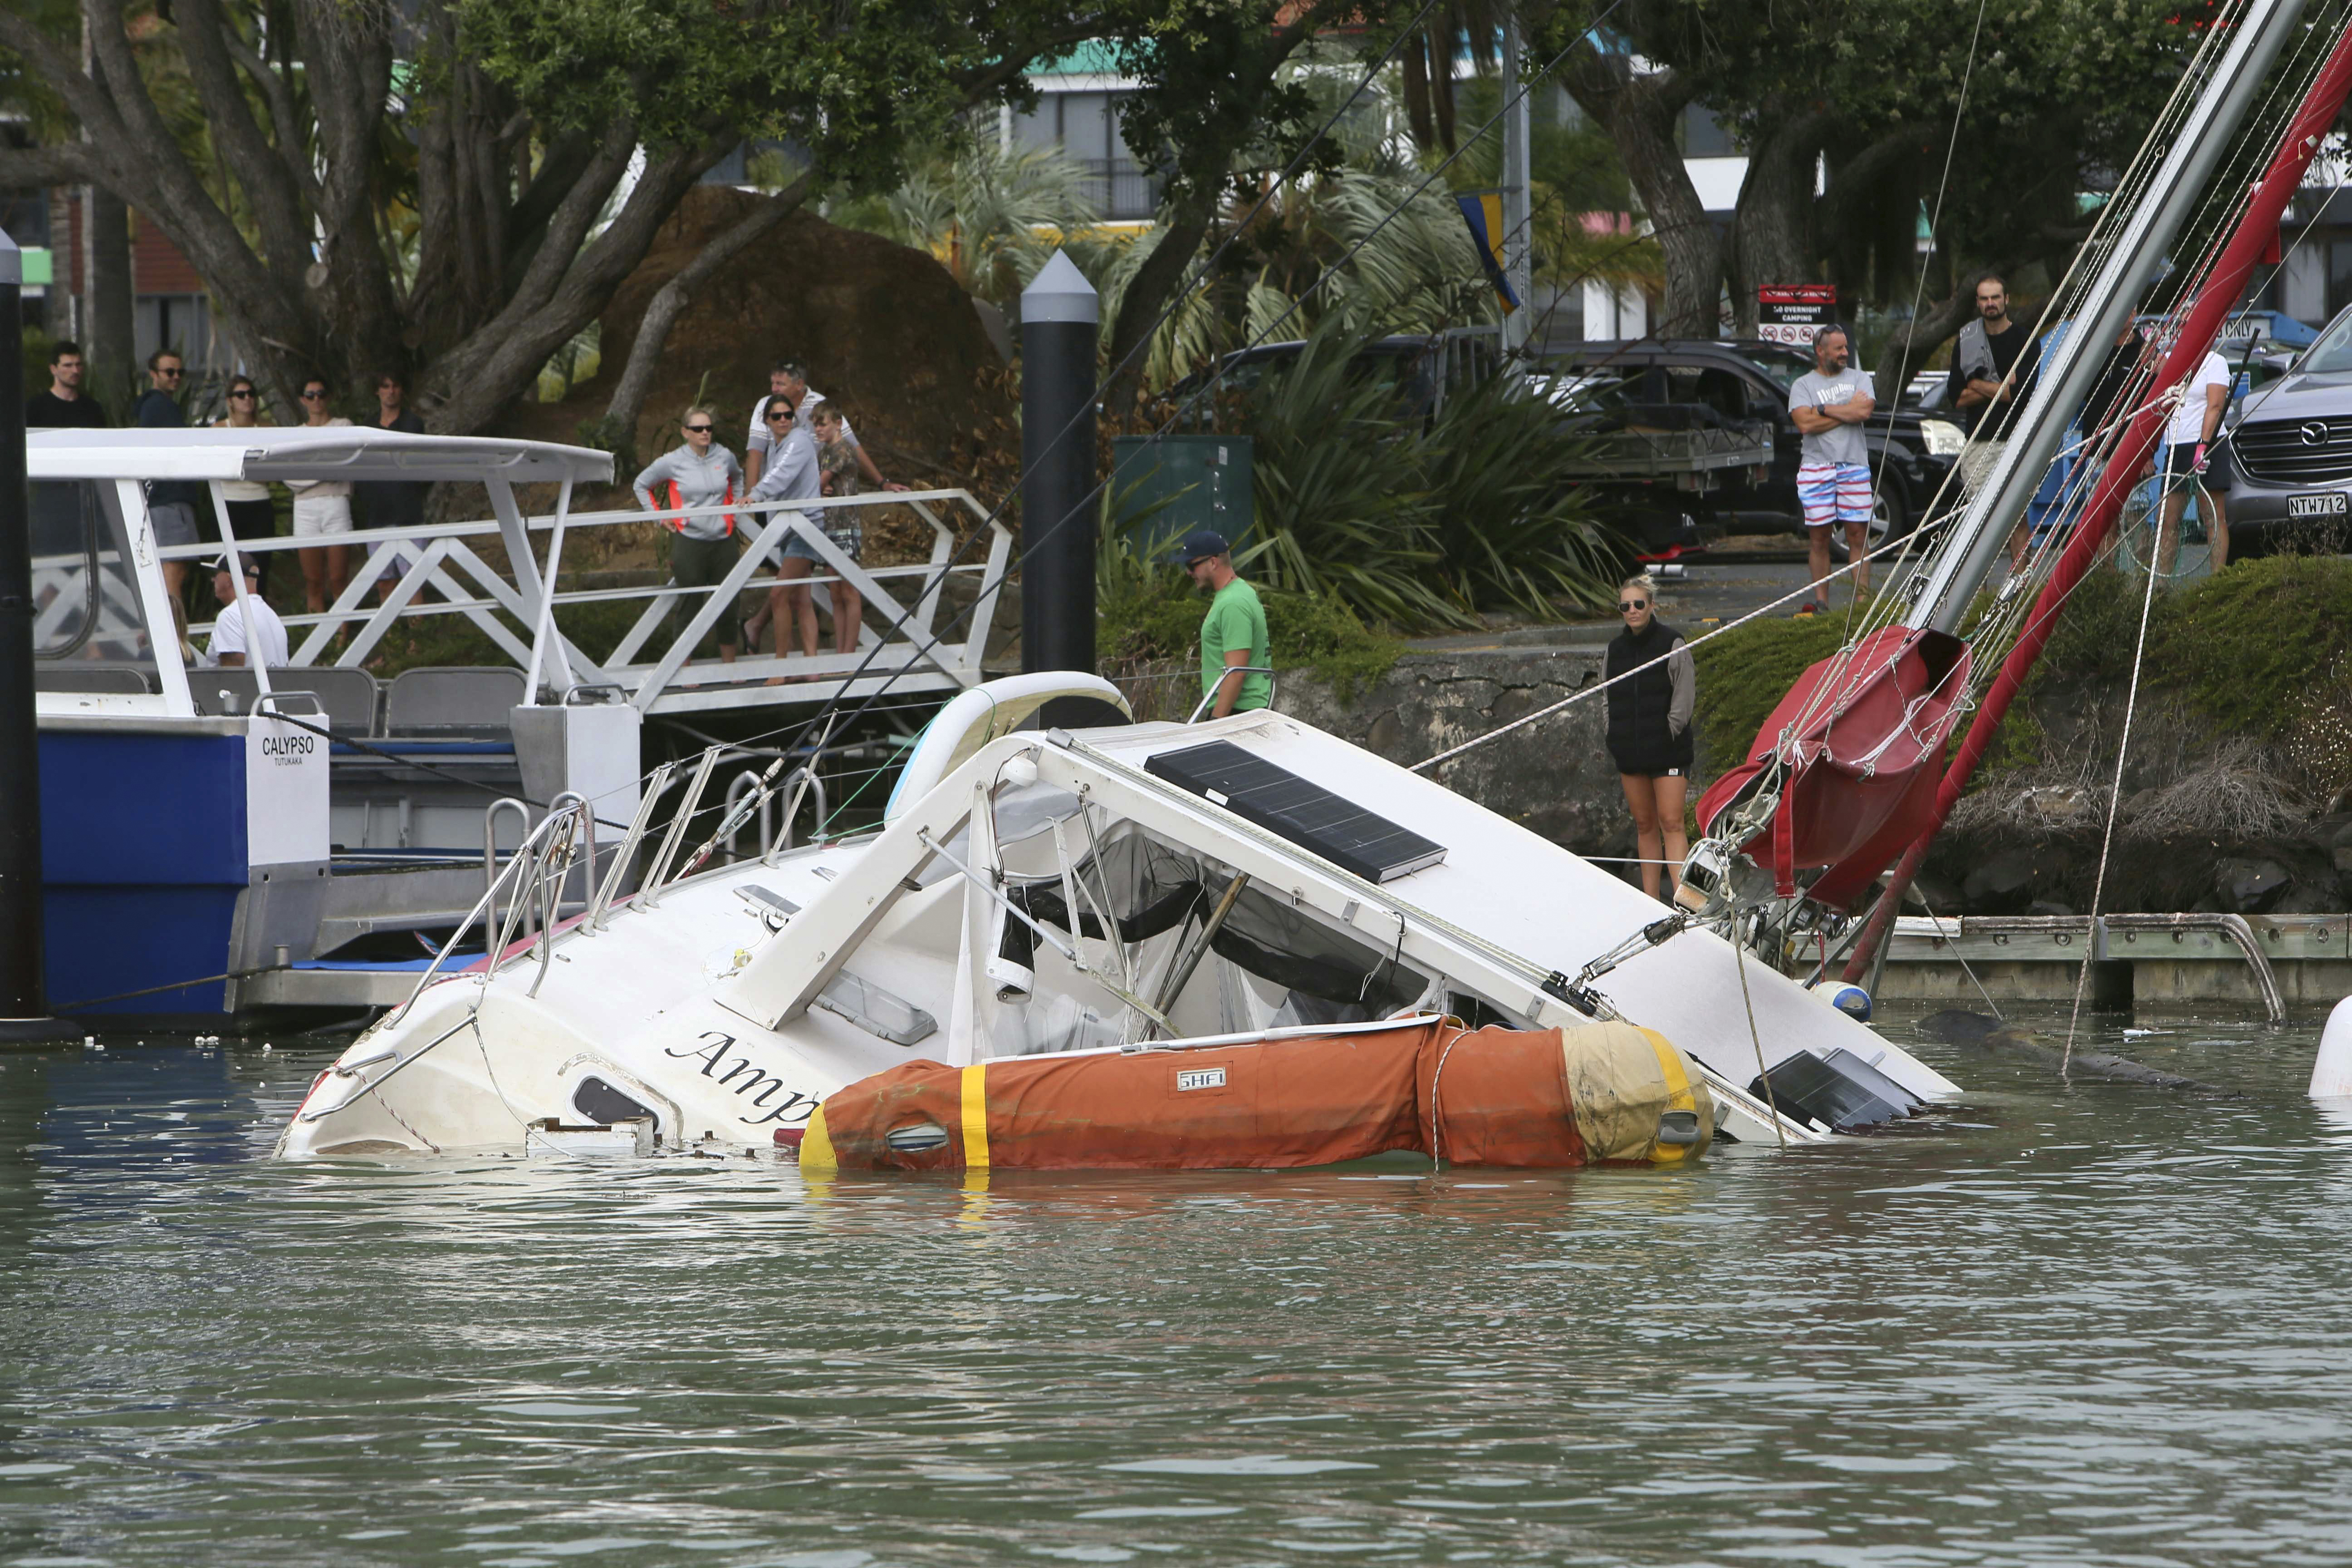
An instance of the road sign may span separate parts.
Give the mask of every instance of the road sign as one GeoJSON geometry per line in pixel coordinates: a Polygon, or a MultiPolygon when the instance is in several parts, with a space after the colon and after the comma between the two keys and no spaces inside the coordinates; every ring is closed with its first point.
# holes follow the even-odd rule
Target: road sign
{"type": "Polygon", "coordinates": [[[1759,335],[1766,341],[1802,347],[1810,345],[1820,328],[1834,320],[1838,293],[1833,284],[1759,285],[1759,335]]]}

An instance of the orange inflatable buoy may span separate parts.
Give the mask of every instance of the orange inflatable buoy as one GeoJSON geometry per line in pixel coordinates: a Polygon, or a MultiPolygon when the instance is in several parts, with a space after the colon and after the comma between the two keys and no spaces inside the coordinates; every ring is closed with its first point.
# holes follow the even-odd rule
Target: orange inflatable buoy
{"type": "Polygon", "coordinates": [[[799,1152],[803,1169],[887,1170],[1282,1168],[1334,1163],[1402,1150],[1462,1165],[1559,1169],[1603,1161],[1676,1163],[1700,1152],[1713,1137],[1713,1105],[1702,1078],[1664,1036],[1619,1022],[1549,1030],[1465,1029],[1449,1020],[1418,1019],[1388,1028],[1207,1047],[1164,1046],[995,1059],[961,1068],[915,1060],[852,1084],[825,1100],[808,1123],[799,1152]]]}

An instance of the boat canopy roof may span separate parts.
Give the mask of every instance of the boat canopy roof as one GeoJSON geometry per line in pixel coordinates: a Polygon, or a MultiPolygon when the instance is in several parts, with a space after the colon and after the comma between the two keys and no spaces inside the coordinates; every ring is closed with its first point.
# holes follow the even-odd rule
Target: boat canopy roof
{"type": "Polygon", "coordinates": [[[32,480],[162,479],[276,481],[344,480],[483,481],[496,477],[512,483],[611,480],[613,456],[585,447],[513,438],[418,435],[353,426],[280,427],[258,426],[177,429],[40,429],[26,433],[27,473],[32,480]]]}

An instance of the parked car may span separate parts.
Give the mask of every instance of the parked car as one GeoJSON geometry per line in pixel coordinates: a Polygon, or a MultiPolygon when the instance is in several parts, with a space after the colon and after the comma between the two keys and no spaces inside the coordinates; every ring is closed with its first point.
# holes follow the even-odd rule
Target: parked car
{"type": "Polygon", "coordinates": [[[2233,557],[2291,549],[2340,553],[2352,540],[2352,308],[2336,316],[2283,375],[2250,393],[2240,405],[2231,440],[2234,473],[2227,507],[2233,557]]]}
{"type": "MultiPolygon", "coordinates": [[[[1353,375],[1393,388],[1398,417],[1425,420],[1436,416],[1448,395],[1490,376],[1500,361],[1499,342],[1495,330],[1472,328],[1425,334],[1395,334],[1368,341],[1350,360],[1353,375]]],[[[1190,406],[1193,419],[1205,418],[1219,397],[1249,394],[1271,373],[1294,363],[1307,347],[1305,340],[1287,340],[1257,344],[1225,355],[1213,369],[1197,372],[1176,384],[1169,396],[1190,406]],[[1209,396],[1195,398],[1205,384],[1212,384],[1209,396]]]]}
{"type": "MultiPolygon", "coordinates": [[[[1773,435],[1773,461],[1760,476],[1738,479],[1706,499],[1715,521],[1735,529],[1800,531],[1803,525],[1795,486],[1802,439],[1787,410],[1789,387],[1813,366],[1809,353],[1761,340],[1642,340],[1580,343],[1549,355],[1546,368],[1557,377],[1612,375],[1620,383],[1612,393],[1631,407],[1655,410],[1661,417],[1732,424],[1769,423],[1773,435]]],[[[1966,443],[1960,427],[1948,419],[1899,404],[1876,412],[1865,426],[1866,442],[1880,487],[1871,531],[1874,543],[1908,532],[1935,497],[1966,443]]],[[[1845,547],[1842,530],[1832,530],[1832,548],[1842,560],[1845,547]]]]}

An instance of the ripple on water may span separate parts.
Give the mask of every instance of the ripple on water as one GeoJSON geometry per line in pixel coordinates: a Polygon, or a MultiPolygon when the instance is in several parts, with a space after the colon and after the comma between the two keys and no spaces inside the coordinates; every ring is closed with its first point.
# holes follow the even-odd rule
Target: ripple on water
{"type": "Polygon", "coordinates": [[[2352,1137],[2300,1098],[2315,1031],[2238,1032],[2204,1022],[2158,1040],[2096,1043],[2245,1093],[2224,1102],[2051,1079],[2012,1060],[1922,1047],[1969,1095],[1936,1137],[1875,1138],[1788,1155],[1723,1150],[1696,1170],[1360,1179],[1372,1173],[996,1178],[983,1194],[930,1183],[843,1179],[814,1189],[767,1162],[593,1165],[483,1158],[276,1166],[261,1157],[327,1051],[119,1050],[0,1061],[0,1562],[32,1563],[669,1563],[844,1568],[1005,1559],[1283,1563],[1323,1560],[1924,1564],[2303,1563],[2352,1559],[2352,1137]]]}

